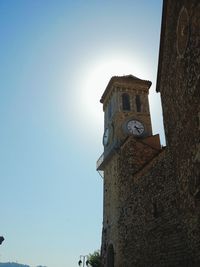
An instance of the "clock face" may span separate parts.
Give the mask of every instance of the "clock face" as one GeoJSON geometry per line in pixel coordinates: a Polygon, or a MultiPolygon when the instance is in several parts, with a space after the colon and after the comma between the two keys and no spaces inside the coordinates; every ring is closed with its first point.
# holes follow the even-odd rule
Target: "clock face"
{"type": "Polygon", "coordinates": [[[103,145],[106,146],[107,146],[109,142],[109,138],[110,134],[109,128],[106,128],[104,132],[103,139],[103,145]]]}
{"type": "Polygon", "coordinates": [[[140,122],[136,120],[129,120],[126,125],[128,132],[136,136],[141,136],[144,132],[145,128],[144,130],[144,125],[140,122]]]}

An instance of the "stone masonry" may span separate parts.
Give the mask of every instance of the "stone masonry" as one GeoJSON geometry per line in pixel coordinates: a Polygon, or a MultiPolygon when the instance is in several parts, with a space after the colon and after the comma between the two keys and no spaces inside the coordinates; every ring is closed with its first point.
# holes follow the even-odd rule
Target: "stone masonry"
{"type": "Polygon", "coordinates": [[[147,138],[139,140],[129,135],[113,154],[108,163],[104,168],[105,177],[111,177],[104,180],[104,221],[102,235],[102,265],[108,267],[200,267],[200,261],[200,4],[199,0],[164,0],[162,22],[157,82],[157,90],[161,95],[165,133],[167,145],[164,149],[155,144],[156,137],[151,140],[147,138]],[[108,250],[111,243],[113,250],[108,250]]]}

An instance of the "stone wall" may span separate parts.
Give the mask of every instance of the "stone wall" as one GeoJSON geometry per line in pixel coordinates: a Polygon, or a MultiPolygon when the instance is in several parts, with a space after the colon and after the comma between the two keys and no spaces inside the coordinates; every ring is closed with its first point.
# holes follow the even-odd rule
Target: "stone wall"
{"type": "Polygon", "coordinates": [[[106,267],[106,252],[109,245],[113,245],[115,256],[115,267],[194,267],[200,266],[200,4],[199,0],[164,0],[164,6],[159,63],[157,89],[161,94],[162,105],[167,147],[161,151],[156,150],[136,139],[130,138],[120,147],[118,154],[114,154],[110,164],[113,164],[113,168],[105,168],[104,193],[104,219],[104,223],[102,239],[103,262],[106,267]]]}
{"type": "Polygon", "coordinates": [[[127,148],[121,151],[120,163],[121,169],[119,185],[120,185],[119,197],[121,200],[121,210],[118,224],[120,236],[119,241],[120,245],[118,251],[121,261],[117,263],[117,267],[148,266],[188,266],[191,258],[189,251],[189,245],[187,241],[187,234],[184,228],[179,208],[180,202],[180,197],[178,191],[176,178],[173,167],[173,160],[168,150],[164,150],[140,171],[133,176],[127,167],[127,159],[124,155],[124,152],[127,156],[127,148]]]}
{"type": "Polygon", "coordinates": [[[119,189],[117,179],[118,181],[118,164],[117,166],[118,158],[118,154],[116,154],[116,153],[112,155],[112,158],[109,163],[109,167],[105,167],[104,172],[104,201],[103,208],[104,206],[102,237],[102,246],[101,250],[103,266],[106,266],[107,255],[109,246],[110,244],[114,245],[116,251],[117,250],[119,237],[118,234],[117,223],[119,216],[118,210],[119,200],[118,195],[119,189]]]}
{"type": "Polygon", "coordinates": [[[178,207],[183,227],[187,237],[188,249],[188,253],[190,256],[190,266],[200,266],[200,3],[196,0],[188,0],[176,1],[170,0],[164,2],[165,8],[163,32],[165,33],[161,41],[161,54],[159,57],[163,59],[159,62],[159,73],[157,90],[160,90],[162,103],[167,145],[173,158],[173,167],[177,181],[177,188],[180,199],[178,203],[178,207]]]}

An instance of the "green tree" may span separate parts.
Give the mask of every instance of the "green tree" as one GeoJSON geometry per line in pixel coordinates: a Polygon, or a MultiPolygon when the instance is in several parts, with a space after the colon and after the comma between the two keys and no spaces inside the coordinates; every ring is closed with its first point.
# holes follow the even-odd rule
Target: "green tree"
{"type": "Polygon", "coordinates": [[[101,267],[101,260],[100,251],[99,250],[95,251],[93,252],[95,253],[89,254],[88,259],[89,264],[93,267],[101,267]]]}

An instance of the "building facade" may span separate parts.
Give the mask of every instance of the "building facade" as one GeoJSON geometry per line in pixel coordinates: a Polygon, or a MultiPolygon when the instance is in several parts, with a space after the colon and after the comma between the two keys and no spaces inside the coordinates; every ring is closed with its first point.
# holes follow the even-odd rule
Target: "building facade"
{"type": "Polygon", "coordinates": [[[165,148],[161,148],[158,135],[152,135],[151,121],[149,111],[148,92],[152,82],[139,79],[131,75],[119,77],[112,77],[101,99],[105,116],[104,134],[103,139],[104,153],[96,168],[104,172],[104,206],[102,240],[102,264],[106,267],[145,267],[200,266],[200,3],[196,0],[164,0],[163,5],[163,10],[157,84],[157,90],[161,95],[165,131],[167,144],[165,148]]]}

